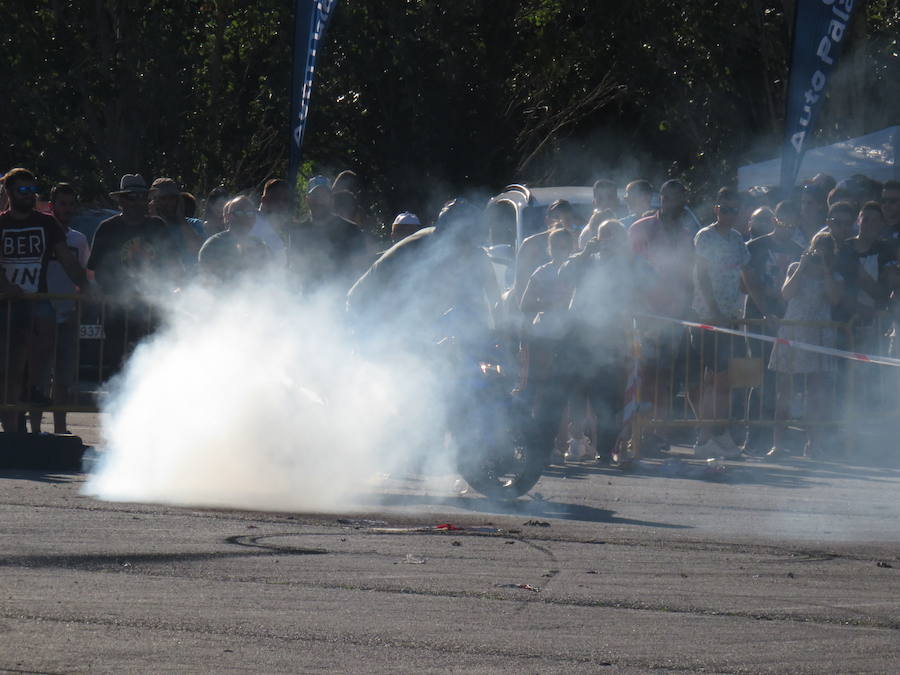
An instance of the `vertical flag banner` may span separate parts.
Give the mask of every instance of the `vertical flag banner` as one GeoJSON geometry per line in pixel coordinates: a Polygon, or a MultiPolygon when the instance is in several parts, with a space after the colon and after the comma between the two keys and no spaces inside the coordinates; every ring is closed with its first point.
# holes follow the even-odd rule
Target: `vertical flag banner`
{"type": "Polygon", "coordinates": [[[825,96],[830,77],[838,61],[848,34],[854,7],[854,0],[797,0],[795,12],[792,51],[788,84],[784,139],[781,168],[781,186],[786,197],[793,188],[809,138],[813,134],[815,122],[825,96]]]}
{"type": "Polygon", "coordinates": [[[288,179],[291,186],[295,185],[300,164],[303,138],[308,114],[317,54],[319,47],[336,4],[338,0],[295,0],[295,24],[293,50],[291,121],[291,146],[288,179]]]}

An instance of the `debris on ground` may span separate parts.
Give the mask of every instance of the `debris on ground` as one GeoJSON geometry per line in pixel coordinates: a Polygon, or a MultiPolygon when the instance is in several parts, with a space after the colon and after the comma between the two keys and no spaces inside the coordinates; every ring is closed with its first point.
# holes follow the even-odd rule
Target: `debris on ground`
{"type": "Polygon", "coordinates": [[[356,528],[386,526],[388,522],[379,520],[367,520],[363,519],[359,520],[355,520],[339,518],[337,520],[338,524],[346,526],[351,526],[356,528]]]}
{"type": "Polygon", "coordinates": [[[885,561],[879,561],[876,563],[878,567],[883,568],[893,568],[893,565],[885,561]]]}
{"type": "Polygon", "coordinates": [[[513,588],[531,591],[534,592],[540,592],[540,588],[529,584],[496,584],[495,587],[500,588],[513,588]]]}
{"type": "Polygon", "coordinates": [[[405,558],[399,562],[403,564],[425,564],[427,560],[423,557],[415,556],[412,554],[407,554],[405,558]]]}
{"type": "Polygon", "coordinates": [[[459,547],[462,546],[461,542],[457,540],[453,540],[455,541],[451,542],[451,545],[455,547],[459,547]]]}
{"type": "Polygon", "coordinates": [[[380,527],[372,528],[371,531],[375,533],[386,534],[420,533],[449,532],[459,532],[464,531],[469,533],[486,534],[497,534],[503,532],[500,528],[492,527],[463,527],[448,523],[444,523],[436,525],[428,525],[408,527],[380,527]]]}
{"type": "Polygon", "coordinates": [[[548,522],[544,521],[530,520],[524,523],[525,526],[538,527],[549,527],[552,525],[548,522]]]}
{"type": "Polygon", "coordinates": [[[543,502],[541,501],[546,501],[545,497],[539,492],[533,492],[531,495],[532,500],[534,501],[543,502]]]}

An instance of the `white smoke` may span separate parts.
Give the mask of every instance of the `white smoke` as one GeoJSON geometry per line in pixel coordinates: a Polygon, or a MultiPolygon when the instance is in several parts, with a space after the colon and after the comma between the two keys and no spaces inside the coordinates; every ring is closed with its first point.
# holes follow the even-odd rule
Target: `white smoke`
{"type": "MultiPolygon", "coordinates": [[[[167,299],[162,308],[166,318],[160,331],[136,349],[122,373],[112,382],[103,406],[102,458],[84,491],[101,499],[264,509],[352,510],[348,500],[377,475],[402,469],[425,451],[436,461],[445,460],[442,443],[443,409],[421,363],[403,353],[401,335],[395,359],[367,359],[359,350],[346,325],[342,293],[324,293],[301,302],[281,281],[246,283],[225,292],[197,285],[167,299]]],[[[430,473],[449,470],[447,462],[430,473]]]]}

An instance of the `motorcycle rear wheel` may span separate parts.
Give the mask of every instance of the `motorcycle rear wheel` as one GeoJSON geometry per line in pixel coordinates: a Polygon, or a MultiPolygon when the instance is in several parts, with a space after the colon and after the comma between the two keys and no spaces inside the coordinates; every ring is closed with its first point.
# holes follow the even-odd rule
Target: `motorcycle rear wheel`
{"type": "Polygon", "coordinates": [[[516,438],[511,433],[508,442],[503,443],[501,447],[488,448],[483,452],[474,452],[470,449],[461,449],[458,465],[458,471],[471,488],[488,498],[497,501],[511,501],[527,493],[541,479],[548,457],[548,453],[540,449],[537,443],[530,439],[520,437],[516,438]]]}

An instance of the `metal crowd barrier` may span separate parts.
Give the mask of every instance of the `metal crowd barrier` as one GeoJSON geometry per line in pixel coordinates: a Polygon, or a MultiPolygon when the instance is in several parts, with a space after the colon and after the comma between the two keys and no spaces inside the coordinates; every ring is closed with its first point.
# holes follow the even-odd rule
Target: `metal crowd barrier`
{"type": "Polygon", "coordinates": [[[78,413],[99,411],[98,397],[103,385],[120,367],[137,340],[152,331],[154,319],[148,307],[124,307],[92,296],[39,293],[0,298],[0,348],[2,352],[2,393],[0,397],[0,413],[18,413],[30,411],[78,413]],[[65,400],[53,400],[53,386],[60,360],[65,350],[69,350],[65,357],[74,360],[75,376],[65,400]],[[64,327],[57,319],[63,316],[69,317],[64,327]],[[52,344],[50,348],[40,351],[38,346],[52,344]],[[38,385],[38,392],[31,391],[33,383],[38,385]],[[38,369],[43,377],[37,378],[34,369],[38,369]]]}
{"type": "Polygon", "coordinates": [[[811,353],[798,359],[809,359],[826,370],[821,378],[812,373],[779,374],[768,368],[772,350],[781,347],[748,337],[707,331],[649,317],[638,318],[635,323],[638,350],[637,385],[631,395],[637,400],[625,401],[637,411],[630,420],[629,454],[638,458],[648,441],[678,445],[693,445],[690,432],[707,426],[728,429],[739,446],[745,438],[757,438],[765,433],[771,444],[772,432],[777,424],[790,431],[826,430],[852,454],[858,447],[861,434],[897,426],[900,408],[900,368],[866,362],[865,354],[893,356],[900,346],[893,335],[892,319],[883,313],[870,322],[792,321],[737,320],[730,328],[777,337],[781,328],[796,334],[795,340],[817,344],[829,344],[847,353],[846,358],[811,353]],[[727,405],[719,406],[714,400],[712,414],[701,414],[697,402],[713,387],[709,373],[717,367],[728,367],[727,405]],[[817,418],[809,414],[812,397],[820,404],[815,407],[826,413],[817,418]]]}

